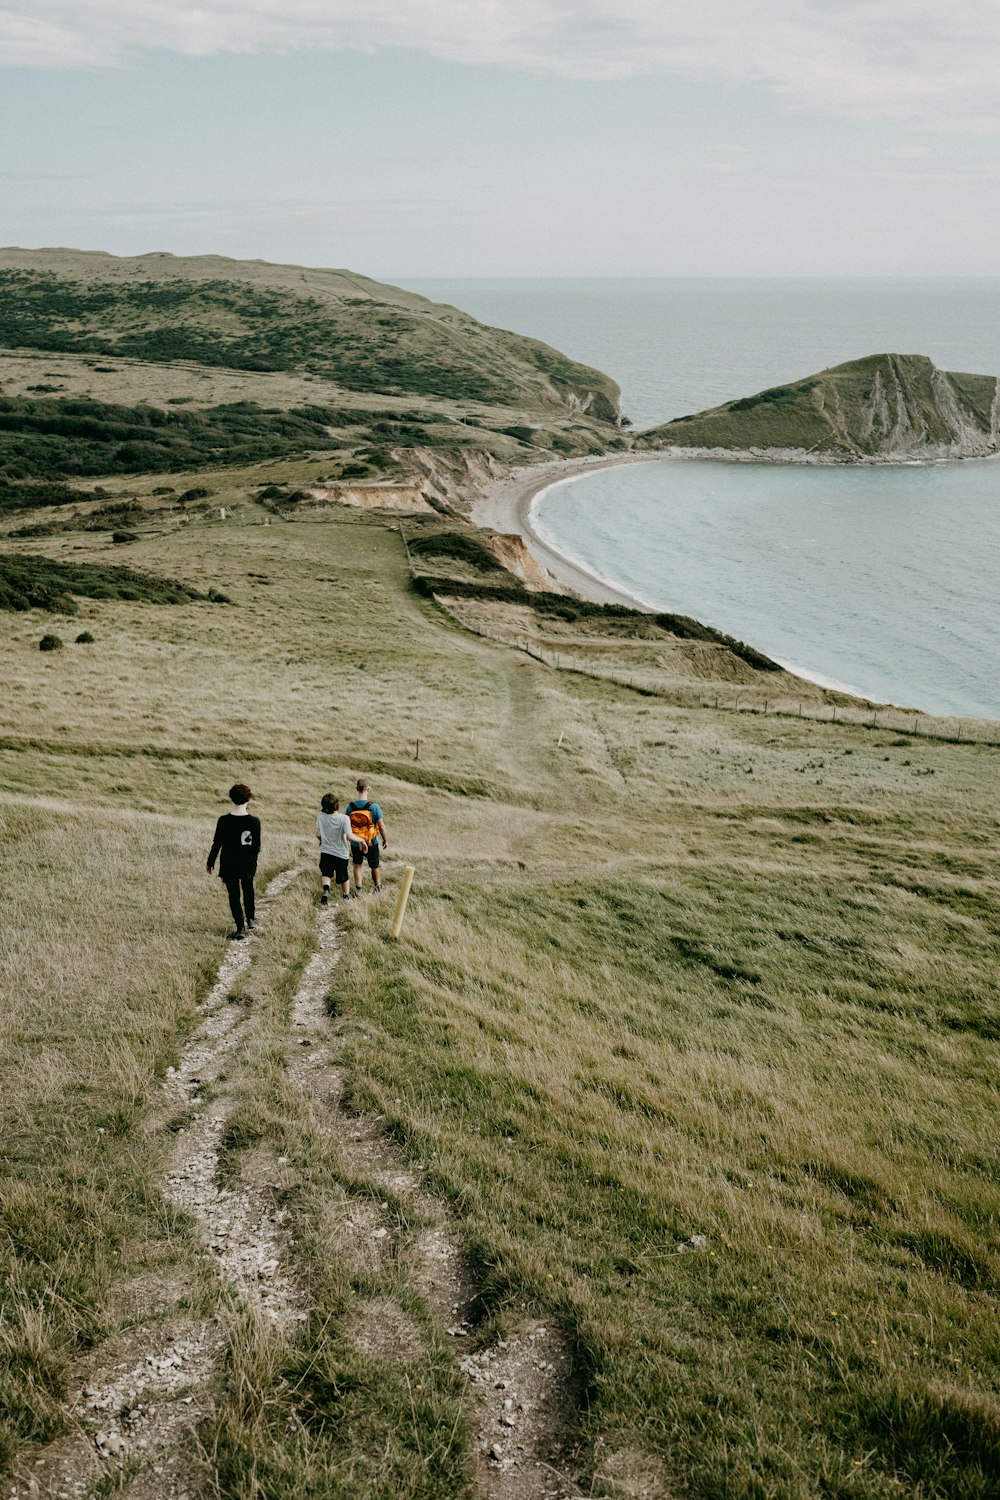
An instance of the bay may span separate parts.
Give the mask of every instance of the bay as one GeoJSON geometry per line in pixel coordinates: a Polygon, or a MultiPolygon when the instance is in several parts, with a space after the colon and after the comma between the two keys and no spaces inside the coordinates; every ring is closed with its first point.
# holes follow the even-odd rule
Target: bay
{"type": "MultiPolygon", "coordinates": [[[[876,698],[937,713],[1000,717],[1000,626],[996,623],[1000,566],[1000,460],[903,466],[812,468],[676,460],[603,471],[546,493],[536,508],[536,524],[554,548],[656,607],[686,612],[754,644],[787,664],[876,698]]],[[[622,387],[624,409],[639,428],[861,356],[882,351],[928,354],[941,368],[1000,374],[1000,280],[662,280],[408,281],[407,286],[499,326],[530,334],[613,376],[622,387]]]]}

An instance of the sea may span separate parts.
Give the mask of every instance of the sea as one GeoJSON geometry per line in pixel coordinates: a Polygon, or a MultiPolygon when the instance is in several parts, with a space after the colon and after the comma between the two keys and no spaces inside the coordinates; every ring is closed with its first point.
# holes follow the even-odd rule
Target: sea
{"type": "MultiPolygon", "coordinates": [[[[671,459],[610,469],[555,487],[536,501],[535,526],[551,545],[599,577],[655,607],[688,614],[753,644],[796,671],[869,697],[942,715],[1000,718],[1000,459],[873,467],[802,467],[671,459]]],[[[487,323],[531,335],[612,376],[621,386],[623,410],[639,429],[878,351],[927,355],[943,369],[1000,375],[1000,279],[403,279],[400,285],[458,307],[487,323]]]]}

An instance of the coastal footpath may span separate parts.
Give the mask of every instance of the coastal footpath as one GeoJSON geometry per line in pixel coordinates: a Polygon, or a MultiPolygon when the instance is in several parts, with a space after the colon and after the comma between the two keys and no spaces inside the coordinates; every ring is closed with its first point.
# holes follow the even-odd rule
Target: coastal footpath
{"type": "Polygon", "coordinates": [[[557,353],[352,274],[228,262],[5,251],[0,351],[0,833],[3,839],[0,1047],[0,1476],[0,1495],[381,1500],[713,1500],[731,1496],[993,1500],[998,1477],[996,973],[1000,749],[917,735],[904,716],[860,709],[695,619],[590,600],[556,586],[514,537],[469,524],[462,507],[473,492],[516,514],[536,488],[611,460],[654,460],[619,423],[614,384],[557,353]],[[321,907],[314,816],[326,792],[346,800],[363,774],[386,814],[385,893],[321,907]],[[258,931],[228,946],[225,892],[204,873],[210,832],[235,780],[247,782],[263,827],[258,931]]]}

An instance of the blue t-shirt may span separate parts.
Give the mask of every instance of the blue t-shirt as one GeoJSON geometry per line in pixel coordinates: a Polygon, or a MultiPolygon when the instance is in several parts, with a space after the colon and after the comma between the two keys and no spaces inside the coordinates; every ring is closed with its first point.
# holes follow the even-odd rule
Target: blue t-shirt
{"type": "MultiPolygon", "coordinates": [[[[364,799],[349,802],[345,810],[348,817],[353,810],[367,809],[375,823],[382,819],[383,813],[378,803],[364,799]]],[[[377,831],[373,836],[373,841],[377,840],[377,831]]]]}

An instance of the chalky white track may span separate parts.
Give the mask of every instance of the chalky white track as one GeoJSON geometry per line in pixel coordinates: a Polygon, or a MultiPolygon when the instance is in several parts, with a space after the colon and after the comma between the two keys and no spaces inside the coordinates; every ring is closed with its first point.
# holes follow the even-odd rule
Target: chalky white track
{"type": "MultiPolygon", "coordinates": [[[[430,1226],[409,1237],[373,1212],[369,1197],[346,1210],[344,1230],[363,1240],[366,1255],[396,1255],[442,1325],[467,1379],[467,1417],[476,1436],[473,1483],[481,1500],[569,1500],[582,1492],[558,1466],[574,1418],[570,1395],[571,1353],[553,1325],[529,1318],[506,1339],[475,1353],[468,1318],[476,1291],[443,1205],[422,1185],[423,1164],[408,1165],[375,1119],[345,1112],[337,1035],[325,1006],[340,951],[335,906],[317,915],[317,944],[293,999],[288,1071],[315,1123],[351,1172],[392,1194],[430,1226]]],[[[127,1467],[119,1493],[131,1500],[198,1500],[208,1489],[190,1440],[191,1431],[211,1410],[213,1385],[224,1349],[224,1333],[216,1319],[187,1317],[161,1323],[158,1343],[149,1329],[99,1350],[77,1371],[70,1436],[28,1457],[4,1492],[12,1498],[30,1495],[81,1500],[110,1469],[127,1467]]],[[[166,1198],[195,1219],[207,1256],[242,1308],[254,1310],[288,1337],[307,1316],[307,1303],[292,1270],[290,1228],[270,1192],[238,1180],[219,1183],[220,1153],[229,1107],[227,1073],[247,1026],[246,1011],[232,999],[237,981],[250,969],[255,939],[229,948],[202,1008],[202,1022],[163,1084],[164,1102],[172,1116],[183,1115],[162,1186],[166,1198]]],[[[265,937],[269,907],[300,873],[290,868],[271,881],[260,905],[265,937]]],[[[395,1309],[371,1306],[358,1340],[378,1343],[377,1319],[392,1320],[395,1309]]]]}

